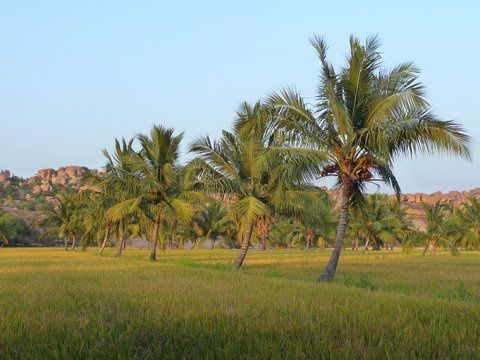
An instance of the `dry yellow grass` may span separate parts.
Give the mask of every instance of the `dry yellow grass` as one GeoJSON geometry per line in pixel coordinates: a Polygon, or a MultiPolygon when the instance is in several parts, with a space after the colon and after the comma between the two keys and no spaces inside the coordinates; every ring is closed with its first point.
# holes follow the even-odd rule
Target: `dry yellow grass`
{"type": "Polygon", "coordinates": [[[113,251],[103,256],[96,255],[94,250],[67,252],[60,249],[0,249],[0,358],[283,358],[323,358],[330,357],[353,358],[480,358],[480,253],[465,253],[455,258],[445,253],[422,257],[417,251],[410,255],[394,252],[355,254],[348,250],[343,253],[335,283],[319,285],[313,281],[328,258],[328,251],[250,251],[243,270],[237,272],[230,270],[230,263],[235,254],[232,250],[167,251],[159,254],[158,263],[148,263],[148,251],[127,250],[121,259],[112,258],[113,251]]]}

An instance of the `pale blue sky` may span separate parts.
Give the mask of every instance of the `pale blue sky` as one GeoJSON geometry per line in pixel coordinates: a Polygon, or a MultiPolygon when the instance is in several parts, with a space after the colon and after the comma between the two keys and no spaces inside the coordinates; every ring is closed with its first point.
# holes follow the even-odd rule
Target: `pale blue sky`
{"type": "MultiPolygon", "coordinates": [[[[208,134],[217,136],[222,128],[229,128],[238,105],[242,100],[254,101],[285,85],[295,86],[307,97],[313,97],[318,71],[317,58],[307,39],[314,34],[324,35],[330,47],[330,59],[338,66],[343,64],[350,33],[363,38],[369,34],[379,34],[382,40],[385,63],[389,66],[408,60],[414,61],[422,70],[422,79],[427,87],[429,100],[435,112],[445,118],[455,119],[464,124],[475,139],[480,138],[480,113],[478,109],[480,6],[476,1],[271,1],[180,1],[174,2],[148,1],[0,1],[0,168],[7,168],[21,176],[32,176],[38,168],[77,165],[100,167],[103,163],[101,149],[111,145],[115,137],[131,137],[138,132],[147,132],[153,123],[160,123],[186,132],[186,144],[198,136],[208,134]]],[[[441,157],[413,160],[399,160],[395,168],[403,190],[408,192],[465,189],[480,186],[479,143],[474,140],[474,163],[441,157]]]]}

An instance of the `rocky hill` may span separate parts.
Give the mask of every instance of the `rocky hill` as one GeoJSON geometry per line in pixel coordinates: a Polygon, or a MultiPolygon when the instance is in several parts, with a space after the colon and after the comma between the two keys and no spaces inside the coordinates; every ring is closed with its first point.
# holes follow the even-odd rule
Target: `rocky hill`
{"type": "Polygon", "coordinates": [[[40,169],[35,176],[25,179],[16,176],[7,170],[0,171],[0,215],[7,213],[24,222],[32,230],[27,237],[22,239],[17,245],[34,245],[40,242],[51,245],[55,244],[55,238],[48,238],[44,236],[44,230],[39,223],[44,216],[45,212],[54,208],[57,194],[64,189],[69,187],[78,188],[81,186],[81,180],[85,175],[98,173],[99,171],[80,166],[69,166],[56,169],[40,169]]]}
{"type": "Polygon", "coordinates": [[[61,167],[56,170],[49,168],[37,170],[37,175],[28,179],[28,183],[39,183],[33,189],[34,194],[45,191],[47,192],[52,191],[54,185],[72,186],[77,187],[80,183],[82,178],[86,175],[92,173],[96,173],[99,171],[81,166],[68,166],[66,167],[61,167]]]}

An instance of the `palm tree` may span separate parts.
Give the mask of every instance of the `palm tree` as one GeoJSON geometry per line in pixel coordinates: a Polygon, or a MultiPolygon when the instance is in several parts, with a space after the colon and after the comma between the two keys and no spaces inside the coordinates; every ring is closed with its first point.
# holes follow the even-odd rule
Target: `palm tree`
{"type": "Polygon", "coordinates": [[[5,216],[5,214],[0,214],[0,243],[1,243],[0,247],[2,247],[9,244],[8,243],[10,242],[7,240],[15,235],[15,231],[8,216],[5,216]]]}
{"type": "Polygon", "coordinates": [[[301,241],[305,233],[305,229],[300,222],[297,221],[290,217],[279,217],[274,221],[269,237],[271,246],[283,248],[290,248],[295,245],[295,243],[301,241]]]}
{"type": "Polygon", "coordinates": [[[213,249],[218,238],[227,234],[233,225],[233,221],[229,215],[228,210],[217,201],[211,201],[197,212],[193,218],[193,220],[201,230],[202,240],[210,240],[211,249],[213,249]]]}
{"type": "Polygon", "coordinates": [[[464,202],[460,208],[456,213],[457,218],[460,226],[465,229],[465,233],[463,235],[462,243],[466,250],[478,250],[480,247],[480,202],[476,197],[472,197],[464,202]]]}
{"type": "Polygon", "coordinates": [[[271,95],[268,102],[279,112],[279,125],[292,135],[291,145],[301,147],[304,152],[315,150],[323,152],[326,160],[317,164],[322,176],[334,176],[340,190],[339,207],[340,212],[334,249],[324,271],[318,278],[319,282],[333,280],[344,241],[349,218],[349,210],[352,203],[360,200],[367,184],[379,181],[391,186],[399,194],[400,188],[392,169],[395,158],[402,155],[414,156],[418,153],[431,153],[439,151],[469,158],[469,138],[462,127],[455,122],[439,120],[432,112],[426,100],[423,87],[418,79],[418,69],[411,63],[403,63],[389,70],[381,69],[381,56],[377,37],[368,38],[363,46],[353,35],[350,39],[350,52],[345,66],[337,73],[326,58],[327,46],[322,38],[315,37],[310,41],[319,55],[321,70],[315,103],[313,107],[307,105],[305,101],[295,90],[287,89],[271,95]]]}
{"type": "Polygon", "coordinates": [[[30,236],[34,234],[34,231],[23,218],[21,218],[11,213],[2,211],[0,208],[0,247],[7,246],[10,242],[14,245],[20,243],[24,243],[30,236]]]}
{"type": "Polygon", "coordinates": [[[351,227],[355,234],[365,240],[364,251],[368,250],[368,245],[373,244],[375,250],[379,250],[385,243],[396,237],[396,229],[402,225],[390,210],[389,198],[385,195],[375,194],[369,196],[355,209],[353,221],[351,223],[351,227]]]}
{"type": "Polygon", "coordinates": [[[90,240],[99,234],[103,234],[103,238],[98,253],[102,254],[111,236],[115,233],[117,240],[117,256],[121,255],[125,240],[126,228],[128,224],[128,219],[132,214],[117,212],[115,206],[139,191],[134,180],[133,171],[130,162],[130,158],[134,151],[132,147],[133,139],[128,141],[122,138],[121,140],[115,139],[114,146],[114,150],[111,154],[106,150],[102,150],[107,161],[105,168],[105,174],[88,176],[84,179],[83,184],[88,189],[82,192],[82,196],[88,200],[87,215],[86,219],[87,229],[84,237],[90,240]]]}
{"type": "Polygon", "coordinates": [[[389,247],[392,251],[395,243],[402,243],[406,240],[409,235],[413,230],[413,221],[412,217],[408,215],[406,208],[401,206],[401,203],[398,201],[389,200],[389,206],[390,216],[396,220],[393,224],[393,237],[388,238],[387,246],[387,250],[389,247]]]}
{"type": "Polygon", "coordinates": [[[82,185],[88,187],[79,193],[86,205],[85,211],[86,215],[84,220],[86,230],[82,238],[82,246],[88,246],[96,242],[99,246],[98,254],[102,254],[111,235],[113,223],[106,217],[107,210],[115,204],[112,189],[107,184],[103,176],[95,175],[88,175],[82,182],[82,185]]]}
{"type": "Polygon", "coordinates": [[[68,242],[71,241],[71,247],[73,251],[75,249],[76,241],[82,229],[82,218],[80,213],[82,206],[76,193],[72,191],[63,191],[56,196],[57,203],[54,209],[48,211],[44,220],[43,223],[52,227],[53,232],[57,233],[58,237],[64,240],[64,246],[65,250],[68,250],[68,242]]]}
{"type": "Polygon", "coordinates": [[[451,216],[452,212],[451,205],[438,202],[433,205],[422,203],[422,207],[427,221],[427,229],[422,235],[425,241],[425,247],[423,253],[424,256],[429,247],[434,255],[438,246],[442,244],[450,249],[453,255],[457,255],[458,251],[456,245],[456,241],[452,240],[452,235],[459,232],[455,218],[451,216]]]}
{"type": "Polygon", "coordinates": [[[145,224],[148,218],[153,224],[151,228],[151,248],[150,261],[156,261],[156,256],[161,222],[173,214],[180,219],[187,219],[193,215],[194,211],[192,201],[200,198],[195,192],[191,191],[185,175],[186,169],[181,169],[178,163],[179,146],[184,134],[174,135],[174,130],[165,128],[161,126],[154,126],[149,135],[139,134],[137,138],[142,149],[138,152],[132,152],[128,160],[133,176],[128,180],[134,183],[136,191],[130,191],[131,197],[121,202],[110,209],[110,215],[114,218],[118,218],[123,215],[132,214],[142,218],[145,224]]]}
{"type": "Polygon", "coordinates": [[[121,257],[123,250],[126,246],[126,241],[130,234],[129,229],[130,221],[133,217],[131,213],[127,216],[125,216],[115,222],[111,231],[115,235],[117,251],[116,252],[115,257],[121,257]]]}
{"type": "MultiPolygon", "coordinates": [[[[337,223],[337,217],[331,202],[327,194],[320,190],[321,195],[316,201],[312,201],[310,205],[301,211],[295,216],[305,229],[305,249],[308,250],[313,244],[314,236],[317,240],[317,246],[321,246],[323,248],[324,244],[330,242],[333,232],[337,223]]],[[[319,191],[318,189],[314,188],[310,191],[319,191]]]]}
{"type": "Polygon", "coordinates": [[[242,241],[241,249],[233,264],[234,269],[240,268],[249,249],[254,227],[258,220],[271,217],[276,209],[284,211],[294,211],[299,205],[305,205],[304,192],[293,187],[303,179],[306,162],[301,163],[298,158],[289,156],[289,149],[282,148],[283,142],[282,133],[271,127],[269,109],[263,106],[259,102],[252,106],[246,103],[242,104],[238,112],[233,132],[223,131],[221,140],[213,142],[207,137],[196,141],[191,147],[191,151],[197,154],[198,158],[192,161],[192,166],[200,171],[199,178],[203,183],[204,190],[211,194],[227,194],[233,203],[230,208],[232,216],[241,227],[242,241]]]}

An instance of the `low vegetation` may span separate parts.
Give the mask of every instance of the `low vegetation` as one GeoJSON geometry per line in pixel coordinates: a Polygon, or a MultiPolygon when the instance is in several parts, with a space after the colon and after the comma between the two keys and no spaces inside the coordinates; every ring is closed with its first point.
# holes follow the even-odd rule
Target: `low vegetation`
{"type": "Polygon", "coordinates": [[[101,256],[94,250],[67,252],[61,249],[2,249],[0,255],[0,358],[111,358],[113,353],[116,358],[327,358],[477,358],[480,350],[480,274],[478,270],[478,252],[465,253],[457,257],[450,256],[448,251],[440,250],[433,256],[421,256],[422,249],[418,248],[407,256],[400,251],[360,253],[345,249],[335,283],[319,285],[312,281],[320,266],[327,263],[330,251],[279,250],[275,251],[250,251],[248,261],[241,272],[233,271],[230,264],[237,252],[230,250],[167,250],[159,254],[157,263],[148,263],[149,250],[129,250],[119,259],[114,257],[116,249],[109,249],[101,256]]]}

